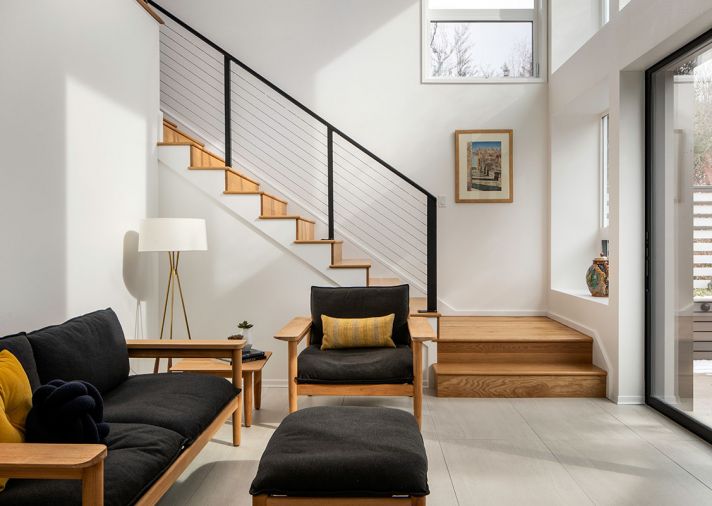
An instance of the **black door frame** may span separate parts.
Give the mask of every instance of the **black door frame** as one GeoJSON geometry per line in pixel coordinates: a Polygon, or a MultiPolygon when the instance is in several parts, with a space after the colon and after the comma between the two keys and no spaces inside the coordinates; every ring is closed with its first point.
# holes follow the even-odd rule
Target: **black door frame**
{"type": "Polygon", "coordinates": [[[712,444],[712,428],[702,423],[694,418],[651,395],[653,354],[652,347],[652,304],[651,283],[652,273],[650,268],[654,254],[651,248],[653,231],[652,226],[652,210],[653,200],[652,195],[653,155],[652,151],[653,123],[652,77],[655,72],[703,46],[712,42],[712,28],[690,42],[647,69],[645,73],[645,257],[645,403],[708,442],[712,444]]]}

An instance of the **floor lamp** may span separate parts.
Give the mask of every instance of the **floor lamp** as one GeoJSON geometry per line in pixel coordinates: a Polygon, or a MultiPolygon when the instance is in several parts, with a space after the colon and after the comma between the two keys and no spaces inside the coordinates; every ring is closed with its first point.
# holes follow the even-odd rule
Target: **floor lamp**
{"type": "MultiPolygon", "coordinates": [[[[188,339],[192,339],[190,330],[184,297],[179,274],[179,264],[181,252],[190,251],[207,251],[207,237],[205,220],[201,219],[169,218],[150,218],[143,221],[140,228],[138,248],[139,252],[167,252],[169,263],[169,272],[164,303],[160,334],[159,338],[163,339],[167,315],[169,311],[168,338],[173,340],[175,293],[177,288],[186,328],[188,339]]],[[[158,371],[160,359],[156,358],[154,365],[154,374],[158,371]]],[[[168,370],[172,364],[172,359],[168,358],[168,370]]]]}

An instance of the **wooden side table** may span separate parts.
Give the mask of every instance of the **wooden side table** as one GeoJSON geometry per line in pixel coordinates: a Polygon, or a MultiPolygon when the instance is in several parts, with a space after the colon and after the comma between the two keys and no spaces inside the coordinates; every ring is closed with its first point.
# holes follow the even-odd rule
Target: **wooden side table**
{"type": "MultiPolygon", "coordinates": [[[[244,362],[242,364],[243,393],[244,401],[244,419],[246,427],[250,427],[252,423],[253,408],[259,410],[261,406],[262,374],[262,370],[273,353],[266,350],[264,359],[260,360],[244,362]]],[[[184,372],[209,374],[227,378],[231,378],[232,372],[231,364],[221,360],[209,358],[190,358],[180,360],[170,368],[170,372],[184,372]]]]}

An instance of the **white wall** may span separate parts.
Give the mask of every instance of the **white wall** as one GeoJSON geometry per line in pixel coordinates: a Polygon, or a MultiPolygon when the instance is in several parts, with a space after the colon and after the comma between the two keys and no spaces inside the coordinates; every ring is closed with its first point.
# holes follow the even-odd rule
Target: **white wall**
{"type": "Polygon", "coordinates": [[[601,27],[602,17],[602,0],[550,0],[551,36],[551,68],[552,72],[556,70],[582,46],[601,27]]]}
{"type": "MultiPolygon", "coordinates": [[[[669,2],[662,0],[632,0],[620,12],[616,1],[612,0],[610,21],[552,74],[549,85],[549,112],[552,124],[584,104],[605,102],[610,118],[610,193],[611,197],[610,250],[610,299],[606,304],[557,289],[555,281],[565,275],[555,260],[558,251],[584,246],[581,240],[567,236],[558,216],[551,218],[552,283],[549,294],[549,310],[552,315],[596,337],[595,363],[609,369],[609,397],[618,402],[642,402],[644,395],[644,157],[644,70],[712,26],[712,6],[708,0],[690,0],[683,2],[669,2]],[[600,86],[591,83],[605,83],[605,92],[594,91],[600,86]]],[[[561,132],[552,128],[551,177],[552,213],[557,212],[555,190],[561,186],[565,172],[562,162],[567,138],[578,134],[571,131],[561,132]]],[[[590,249],[591,258],[599,252],[590,249]]]]}
{"type": "Polygon", "coordinates": [[[208,0],[197,7],[190,0],[164,0],[162,5],[356,139],[434,194],[447,196],[448,208],[438,209],[439,296],[445,313],[544,312],[547,271],[547,113],[546,84],[479,85],[424,85],[420,83],[420,2],[416,0],[341,0],[308,0],[300,2],[208,0]],[[454,204],[454,130],[459,129],[490,129],[514,128],[514,204],[454,204]]]}
{"type": "MultiPolygon", "coordinates": [[[[150,258],[139,259],[136,251],[136,228],[143,217],[157,213],[156,138],[159,97],[158,26],[135,2],[125,0],[97,1],[82,0],[15,2],[0,1],[0,130],[0,216],[3,241],[0,256],[0,335],[61,322],[70,317],[110,306],[117,312],[127,337],[135,336],[137,300],[156,300],[156,278],[150,258]]],[[[144,307],[143,315],[155,314],[155,307],[144,307]]],[[[155,327],[155,317],[148,322],[155,327]]]]}

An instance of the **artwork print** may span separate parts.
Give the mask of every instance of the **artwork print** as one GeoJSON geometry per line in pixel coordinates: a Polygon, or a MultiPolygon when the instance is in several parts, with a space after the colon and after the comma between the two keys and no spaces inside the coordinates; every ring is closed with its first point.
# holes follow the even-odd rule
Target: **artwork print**
{"type": "Polygon", "coordinates": [[[473,202],[478,203],[498,203],[513,202],[512,130],[461,130],[455,132],[456,148],[456,202],[461,203],[473,202]]]}

